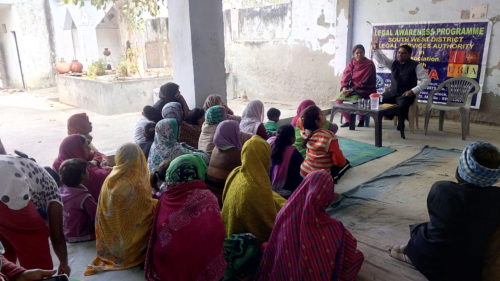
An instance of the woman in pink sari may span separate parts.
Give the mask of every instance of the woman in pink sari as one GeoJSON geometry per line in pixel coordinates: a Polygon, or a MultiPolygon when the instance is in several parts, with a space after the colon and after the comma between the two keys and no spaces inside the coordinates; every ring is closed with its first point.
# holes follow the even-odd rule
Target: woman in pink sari
{"type": "MultiPolygon", "coordinates": [[[[369,59],[365,57],[365,50],[363,46],[359,44],[354,46],[353,51],[353,58],[344,71],[341,80],[341,94],[335,103],[340,104],[347,100],[369,99],[369,94],[376,92],[376,69],[374,63],[369,59]]],[[[342,113],[345,122],[340,127],[345,127],[349,126],[350,116],[348,113],[342,113]]],[[[359,120],[358,127],[364,127],[364,116],[358,116],[359,120]]]]}
{"type": "Polygon", "coordinates": [[[223,254],[223,243],[225,234],[224,227],[217,199],[208,189],[204,182],[207,167],[204,161],[199,156],[191,154],[185,154],[174,159],[167,170],[166,175],[166,187],[161,196],[157,206],[146,258],[145,269],[146,281],[191,281],[195,280],[218,281],[223,277],[226,266],[223,254]]]}
{"type": "Polygon", "coordinates": [[[57,158],[53,163],[53,169],[58,171],[62,163],[63,162],[68,159],[78,158],[86,161],[90,161],[87,169],[90,177],[81,184],[87,187],[90,193],[97,202],[102,185],[107,176],[110,172],[110,168],[103,168],[91,161],[93,155],[89,145],[90,141],[85,137],[79,134],[73,134],[66,137],[62,142],[59,148],[59,154],[57,158]]]}
{"type": "Polygon", "coordinates": [[[354,281],[360,269],[364,259],[363,255],[358,249],[356,240],[344,226],[341,222],[329,216],[325,209],[335,198],[333,181],[329,173],[322,171],[317,171],[309,174],[280,211],[275,221],[275,225],[262,258],[257,280],[261,281],[268,280],[276,281],[285,280],[343,281],[354,281]]]}

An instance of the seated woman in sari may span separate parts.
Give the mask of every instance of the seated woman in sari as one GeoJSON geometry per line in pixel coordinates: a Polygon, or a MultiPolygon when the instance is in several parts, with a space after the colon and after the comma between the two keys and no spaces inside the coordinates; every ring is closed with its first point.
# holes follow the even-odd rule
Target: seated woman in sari
{"type": "Polygon", "coordinates": [[[224,106],[217,105],[209,108],[206,112],[205,117],[205,122],[203,125],[198,144],[198,149],[199,149],[205,152],[210,156],[215,146],[213,141],[214,137],[218,124],[226,119],[226,114],[224,106]]]}
{"type": "Polygon", "coordinates": [[[101,167],[98,163],[92,161],[92,155],[90,145],[89,147],[90,141],[85,137],[78,134],[74,134],[66,137],[62,142],[59,148],[59,155],[53,164],[53,168],[55,171],[59,171],[60,166],[64,161],[69,159],[78,158],[89,162],[88,168],[87,168],[89,175],[87,179],[83,183],[87,188],[96,201],[98,200],[101,188],[104,181],[110,172],[110,169],[101,167]]]}
{"type": "Polygon", "coordinates": [[[188,114],[179,129],[179,142],[184,143],[194,148],[198,149],[198,143],[201,132],[202,126],[205,120],[205,110],[198,108],[193,108],[188,114]]]}
{"type": "Polygon", "coordinates": [[[226,113],[229,115],[234,115],[234,113],[223,101],[221,96],[220,95],[212,94],[214,95],[209,95],[206,99],[203,105],[203,108],[206,112],[210,107],[219,105],[224,107],[226,109],[226,113]]]}
{"type": "Polygon", "coordinates": [[[176,119],[170,119],[164,119],[157,123],[155,130],[156,130],[154,140],[149,153],[148,161],[149,171],[152,173],[160,164],[164,160],[168,158],[174,159],[176,157],[185,154],[197,154],[207,163],[209,162],[209,158],[207,154],[202,151],[193,148],[183,143],[178,143],[178,127],[176,119]]]}
{"type": "MultiPolygon", "coordinates": [[[[353,53],[353,58],[344,71],[341,80],[341,96],[337,99],[336,103],[341,104],[346,100],[351,100],[356,101],[359,99],[369,99],[369,95],[376,92],[376,71],[375,64],[369,59],[365,57],[365,48],[359,44],[354,46],[352,53],[353,53]]],[[[343,112],[342,114],[344,122],[340,127],[349,127],[350,115],[343,112]]],[[[364,127],[364,116],[359,115],[358,118],[359,120],[358,127],[364,127]]]]}
{"type": "Polygon", "coordinates": [[[138,145],[130,143],[124,145],[119,148],[115,157],[116,164],[103,186],[97,208],[95,229],[96,233],[96,244],[97,256],[85,270],[84,275],[92,275],[103,271],[127,269],[139,265],[145,261],[146,250],[153,219],[154,210],[157,200],[152,198],[152,191],[149,180],[146,158],[138,145]]]}
{"type": "MultiPolygon", "coordinates": [[[[70,275],[71,270],[68,264],[67,248],[63,230],[63,205],[58,184],[48,171],[37,164],[34,160],[10,155],[4,155],[3,147],[0,147],[0,242],[5,248],[5,257],[13,263],[19,262],[22,267],[29,269],[40,268],[50,270],[54,269],[51,254],[51,245],[59,261],[58,272],[70,275]]],[[[0,261],[0,269],[4,272],[0,261]]]]}
{"type": "Polygon", "coordinates": [[[180,103],[182,107],[183,117],[185,117],[189,111],[189,108],[183,96],[181,95],[178,84],[171,82],[161,85],[159,95],[159,100],[152,106],[159,112],[161,112],[163,108],[167,103],[174,102],[180,103]]]}
{"type": "Polygon", "coordinates": [[[317,171],[308,175],[276,217],[276,222],[267,246],[263,255],[257,280],[261,281],[268,280],[278,281],[282,280],[347,281],[354,281],[360,269],[364,259],[364,254],[357,249],[357,241],[345,227],[343,223],[329,216],[326,209],[335,198],[334,185],[331,177],[326,171],[317,171]]]}
{"type": "Polygon", "coordinates": [[[93,160],[95,160],[100,163],[106,162],[107,156],[99,152],[96,147],[92,143],[93,138],[90,134],[92,131],[92,124],[89,119],[86,113],[78,113],[80,114],[75,114],[70,117],[67,122],[67,127],[68,135],[79,134],[85,136],[89,140],[89,144],[93,156],[93,160]]]}
{"type": "MultiPolygon", "coordinates": [[[[311,100],[303,100],[299,105],[297,109],[296,114],[292,119],[291,124],[295,129],[295,140],[294,145],[299,152],[304,159],[306,154],[306,149],[302,146],[303,138],[306,138],[303,126],[301,121],[301,117],[304,110],[310,106],[316,106],[315,102],[311,100]]],[[[329,122],[330,121],[325,121],[322,128],[329,130],[336,133],[338,129],[338,126],[329,122]]]]}
{"type": "Polygon", "coordinates": [[[240,116],[235,116],[233,111],[224,103],[221,96],[219,95],[213,94],[215,95],[209,95],[206,99],[204,103],[203,108],[206,112],[210,107],[214,106],[219,105],[223,106],[226,110],[226,119],[230,120],[234,120],[240,122],[241,120],[240,116]]]}
{"type": "Polygon", "coordinates": [[[263,103],[259,100],[254,100],[249,103],[243,112],[242,117],[240,124],[240,130],[245,133],[252,135],[257,135],[261,136],[265,141],[268,137],[263,121],[264,121],[264,107],[263,103]]]}
{"type": "Polygon", "coordinates": [[[250,140],[245,143],[242,150],[242,166],[235,168],[228,177],[226,183],[222,196],[223,202],[222,214],[226,230],[226,236],[242,233],[251,233],[257,237],[261,242],[267,241],[272,230],[277,212],[286,201],[283,197],[272,191],[272,186],[269,177],[271,150],[270,145],[263,139],[259,136],[253,136],[250,140]]]}
{"type": "Polygon", "coordinates": [[[241,165],[241,153],[242,143],[240,139],[240,131],[238,122],[233,120],[227,120],[220,123],[215,131],[214,142],[215,147],[211,156],[207,172],[207,177],[206,181],[210,190],[215,194],[218,199],[221,206],[222,206],[222,194],[227,177],[231,173],[233,169],[241,165]]]}
{"type": "MultiPolygon", "coordinates": [[[[445,181],[438,181],[432,186],[427,199],[427,205],[430,221],[410,226],[411,232],[407,245],[395,246],[390,249],[390,256],[412,264],[431,281],[465,281],[498,280],[482,275],[486,254],[494,233],[500,226],[500,187],[492,186],[500,181],[500,154],[497,148],[488,143],[474,142],[468,145],[461,154],[456,174],[457,182],[445,181]]],[[[495,271],[485,271],[493,275],[495,271]]]]}
{"type": "Polygon", "coordinates": [[[204,161],[197,155],[181,155],[172,161],[166,173],[166,186],[159,200],[156,211],[148,249],[145,267],[146,281],[186,281],[195,280],[218,281],[223,277],[226,266],[223,253],[224,227],[216,197],[207,189],[204,180],[207,167],[204,161]]]}
{"type": "Polygon", "coordinates": [[[302,177],[300,174],[300,167],[304,159],[302,156],[293,145],[295,141],[295,132],[293,126],[289,125],[283,125],[278,128],[277,137],[271,137],[268,141],[272,149],[272,157],[271,155],[272,164],[270,173],[273,190],[285,198],[288,199],[302,181],[302,177]]]}

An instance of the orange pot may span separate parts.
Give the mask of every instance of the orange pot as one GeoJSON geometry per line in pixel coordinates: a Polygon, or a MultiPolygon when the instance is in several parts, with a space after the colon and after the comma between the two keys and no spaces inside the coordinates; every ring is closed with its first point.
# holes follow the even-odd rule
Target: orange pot
{"type": "Polygon", "coordinates": [[[71,72],[76,73],[82,73],[83,67],[83,65],[79,62],[77,61],[79,60],[73,60],[71,63],[70,68],[71,72]]]}
{"type": "Polygon", "coordinates": [[[61,59],[60,62],[57,63],[55,67],[56,71],[60,74],[68,73],[70,70],[70,64],[64,61],[64,59],[61,59]]]}

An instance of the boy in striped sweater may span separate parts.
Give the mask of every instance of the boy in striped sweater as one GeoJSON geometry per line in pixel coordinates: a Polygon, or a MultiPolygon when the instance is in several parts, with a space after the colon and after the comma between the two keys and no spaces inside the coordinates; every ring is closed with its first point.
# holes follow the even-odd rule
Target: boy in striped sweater
{"type": "Polygon", "coordinates": [[[319,170],[329,170],[336,183],[340,178],[350,166],[349,162],[344,156],[339,146],[338,140],[336,136],[332,131],[322,128],[326,120],[325,116],[319,107],[315,106],[309,106],[302,114],[301,119],[304,130],[303,135],[303,145],[307,150],[305,159],[301,166],[301,175],[304,177],[311,172],[319,170]]]}

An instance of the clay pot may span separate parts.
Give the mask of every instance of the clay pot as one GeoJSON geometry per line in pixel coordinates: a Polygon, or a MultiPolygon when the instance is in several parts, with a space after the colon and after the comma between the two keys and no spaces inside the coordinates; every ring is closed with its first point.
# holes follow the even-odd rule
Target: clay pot
{"type": "Polygon", "coordinates": [[[71,72],[76,73],[81,73],[83,69],[83,65],[79,62],[77,61],[79,60],[73,60],[71,63],[70,68],[71,72]]]}
{"type": "Polygon", "coordinates": [[[64,74],[69,72],[70,70],[70,64],[64,61],[65,60],[61,58],[61,60],[57,63],[55,67],[56,71],[60,74],[64,74]]]}
{"type": "Polygon", "coordinates": [[[103,54],[105,56],[110,56],[111,52],[107,49],[109,48],[105,48],[103,54]]]}

